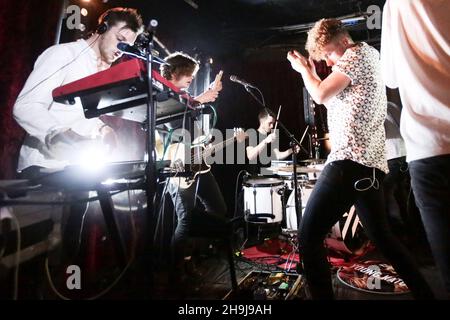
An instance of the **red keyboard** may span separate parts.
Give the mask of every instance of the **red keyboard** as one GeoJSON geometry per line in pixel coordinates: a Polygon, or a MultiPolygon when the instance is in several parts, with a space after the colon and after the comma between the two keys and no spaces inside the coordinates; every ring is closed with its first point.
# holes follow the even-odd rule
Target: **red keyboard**
{"type": "MultiPolygon", "coordinates": [[[[91,118],[106,114],[118,116],[127,119],[140,122],[145,121],[146,115],[147,91],[147,80],[145,63],[137,59],[131,59],[105,70],[54,89],[52,93],[54,101],[66,104],[74,104],[76,98],[80,98],[86,118],[91,118]]],[[[193,108],[196,104],[194,100],[155,71],[152,69],[152,83],[154,99],[156,103],[156,117],[159,123],[177,114],[183,113],[186,107],[193,108]]]]}

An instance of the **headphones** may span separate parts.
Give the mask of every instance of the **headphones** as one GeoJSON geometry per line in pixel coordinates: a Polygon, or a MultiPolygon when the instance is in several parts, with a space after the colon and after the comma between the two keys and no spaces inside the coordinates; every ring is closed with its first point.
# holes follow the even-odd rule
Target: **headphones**
{"type": "Polygon", "coordinates": [[[96,29],[96,33],[100,35],[104,33],[108,30],[109,26],[108,25],[108,21],[110,13],[108,11],[103,18],[102,18],[100,23],[99,24],[96,29]]]}

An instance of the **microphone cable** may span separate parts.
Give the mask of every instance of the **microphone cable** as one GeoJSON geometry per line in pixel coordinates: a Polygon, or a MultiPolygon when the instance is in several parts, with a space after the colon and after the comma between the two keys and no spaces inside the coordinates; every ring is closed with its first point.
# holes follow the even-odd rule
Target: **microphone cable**
{"type": "Polygon", "coordinates": [[[380,186],[380,184],[377,178],[376,177],[376,170],[375,168],[371,168],[373,169],[373,174],[372,178],[370,177],[360,179],[355,182],[354,185],[355,190],[358,191],[363,192],[368,190],[372,188],[372,187],[376,190],[378,190],[380,186]],[[366,187],[359,188],[358,185],[359,184],[367,180],[368,180],[370,184],[368,185],[370,186],[366,187]]]}
{"type": "Polygon", "coordinates": [[[94,41],[81,51],[77,56],[67,63],[49,75],[45,78],[40,81],[31,88],[25,92],[20,94],[17,98],[15,103],[19,102],[20,101],[27,95],[34,90],[43,83],[49,79],[57,73],[70,65],[78,59],[83,53],[94,45],[98,40],[100,36],[98,34],[94,41]]]}

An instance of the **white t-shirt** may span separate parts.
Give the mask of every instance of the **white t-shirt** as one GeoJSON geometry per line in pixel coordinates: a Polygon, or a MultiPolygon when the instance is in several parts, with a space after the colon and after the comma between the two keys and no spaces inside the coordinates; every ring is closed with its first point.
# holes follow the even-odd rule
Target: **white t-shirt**
{"type": "Polygon", "coordinates": [[[97,72],[97,57],[93,49],[89,47],[85,40],[78,41],[50,47],[39,56],[30,75],[27,80],[14,106],[13,113],[15,119],[28,134],[20,151],[18,172],[32,165],[55,169],[61,169],[70,163],[66,161],[60,161],[46,157],[42,151],[42,146],[45,142],[45,137],[54,130],[70,128],[78,134],[89,137],[97,132],[102,123],[98,118],[86,119],[81,105],[78,101],[73,106],[54,102],[52,96],[52,90],[58,87],[93,74],[97,72]]]}
{"type": "Polygon", "coordinates": [[[387,86],[393,88],[398,87],[403,106],[401,120],[401,132],[406,144],[407,154],[407,162],[450,153],[450,21],[449,17],[450,9],[450,0],[388,0],[384,7],[381,46],[382,73],[387,86]]]}
{"type": "Polygon", "coordinates": [[[340,72],[351,78],[351,84],[325,104],[328,110],[328,122],[331,146],[331,150],[326,163],[338,160],[351,160],[366,166],[377,168],[387,173],[388,169],[385,151],[385,134],[384,125],[387,101],[385,87],[382,81],[379,66],[379,54],[376,49],[363,42],[356,45],[346,50],[344,54],[332,68],[333,72],[340,72]]]}

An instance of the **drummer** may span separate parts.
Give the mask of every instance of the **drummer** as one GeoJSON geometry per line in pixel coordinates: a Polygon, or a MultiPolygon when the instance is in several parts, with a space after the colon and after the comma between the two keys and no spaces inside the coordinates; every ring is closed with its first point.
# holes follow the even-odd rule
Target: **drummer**
{"type": "MultiPolygon", "coordinates": [[[[262,168],[270,167],[271,161],[274,160],[282,160],[292,155],[293,151],[291,148],[284,151],[279,151],[279,140],[275,128],[276,119],[269,114],[265,108],[258,113],[259,125],[256,137],[250,137],[246,141],[246,155],[249,161],[248,172],[255,175],[261,173],[262,168]]],[[[299,150],[297,145],[294,151],[298,152],[299,150]]]]}

